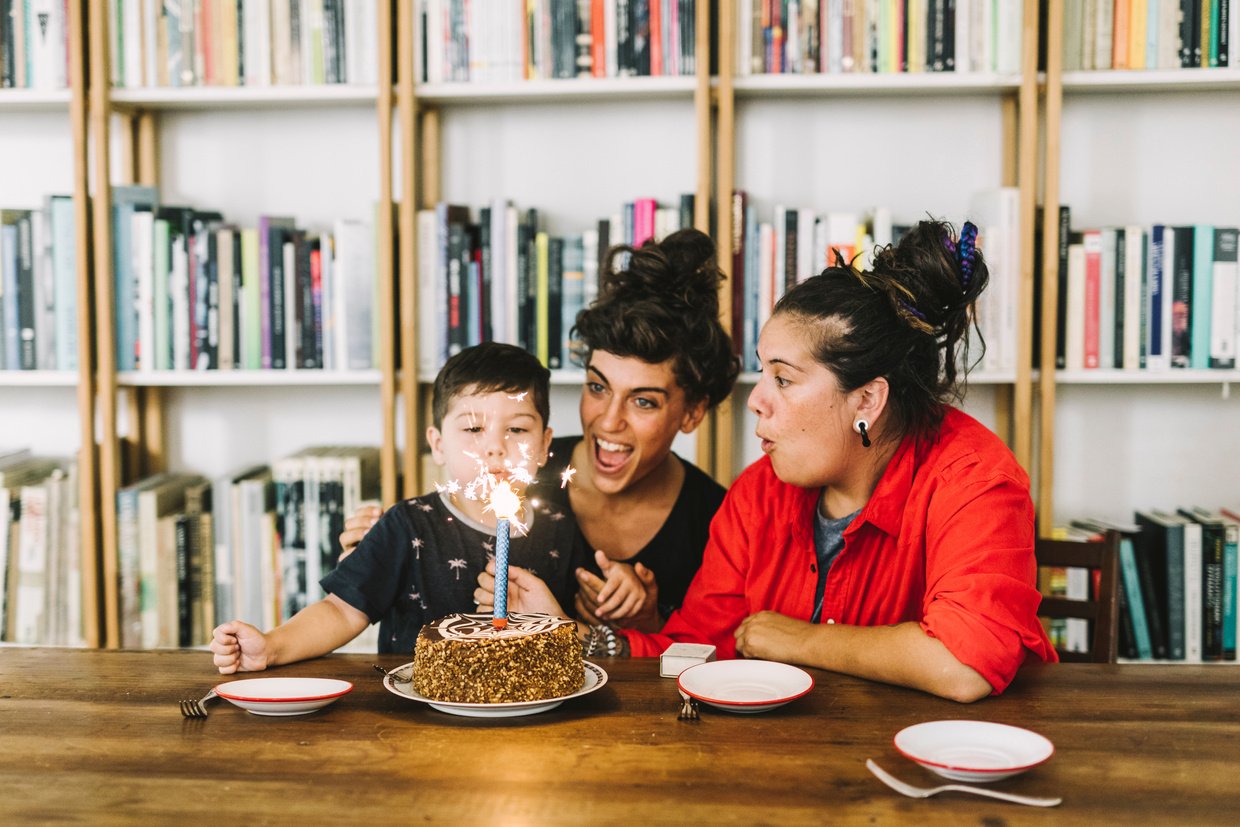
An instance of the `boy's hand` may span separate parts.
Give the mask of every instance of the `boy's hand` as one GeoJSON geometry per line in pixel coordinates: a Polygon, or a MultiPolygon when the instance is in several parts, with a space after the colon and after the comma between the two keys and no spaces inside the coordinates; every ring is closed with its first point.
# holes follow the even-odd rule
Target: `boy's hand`
{"type": "Polygon", "coordinates": [[[577,573],[579,588],[577,599],[577,608],[580,619],[590,623],[605,622],[612,626],[654,632],[661,626],[657,605],[658,588],[653,572],[640,563],[634,566],[610,560],[600,549],[595,556],[605,580],[581,568],[577,573]]]}
{"type": "Polygon", "coordinates": [[[213,661],[221,674],[232,674],[238,672],[262,671],[267,669],[269,654],[266,636],[252,625],[239,621],[229,621],[218,626],[214,629],[209,649],[214,653],[213,661]]]}
{"type": "Polygon", "coordinates": [[[378,504],[373,502],[361,504],[346,520],[344,529],[339,538],[342,549],[340,561],[352,553],[368,531],[378,520],[382,516],[383,510],[378,504]]]}
{"type": "MultiPolygon", "coordinates": [[[[537,613],[558,616],[566,616],[563,610],[547,585],[541,578],[525,569],[510,565],[507,607],[508,613],[537,613]]],[[[495,564],[492,560],[478,577],[478,586],[474,594],[479,612],[493,612],[494,604],[495,564]]]]}

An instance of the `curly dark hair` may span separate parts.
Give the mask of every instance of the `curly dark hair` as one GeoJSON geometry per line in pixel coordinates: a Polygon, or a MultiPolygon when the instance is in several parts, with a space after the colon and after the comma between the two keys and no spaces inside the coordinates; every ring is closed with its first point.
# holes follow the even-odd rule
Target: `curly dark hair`
{"type": "Polygon", "coordinates": [[[592,351],[602,350],[620,357],[635,357],[651,364],[673,361],[673,372],[690,405],[706,400],[708,408],[716,406],[730,394],[739,371],[739,361],[732,351],[732,342],[719,320],[719,287],[725,277],[715,263],[715,244],[706,234],[693,229],[682,229],[657,242],[651,240],[638,247],[623,245],[612,248],[606,255],[607,265],[601,277],[598,299],[578,314],[571,335],[573,360],[585,366],[592,351]],[[628,263],[616,269],[627,253],[628,263]]]}
{"type": "MultiPolygon", "coordinates": [[[[940,220],[919,221],[895,246],[889,245],[877,251],[871,270],[863,272],[842,260],[790,290],[777,302],[772,315],[786,314],[811,325],[817,336],[811,350],[816,359],[832,372],[844,392],[849,392],[881,376],[889,383],[889,407],[895,426],[887,435],[898,439],[903,433],[928,434],[938,429],[947,403],[962,399],[970,363],[968,330],[976,326],[973,305],[988,283],[989,273],[979,249],[960,262],[953,226],[940,220]]],[[[978,342],[983,354],[986,346],[978,331],[978,342]]],[[[975,228],[967,224],[970,245],[975,228]]]]}

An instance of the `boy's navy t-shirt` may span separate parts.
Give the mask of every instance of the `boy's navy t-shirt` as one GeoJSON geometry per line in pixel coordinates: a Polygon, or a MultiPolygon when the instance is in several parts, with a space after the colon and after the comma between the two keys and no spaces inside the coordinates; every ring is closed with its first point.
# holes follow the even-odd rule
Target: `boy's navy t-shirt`
{"type": "MultiPolygon", "coordinates": [[[[467,517],[449,503],[445,495],[433,493],[399,503],[387,511],[356,548],[337,568],[320,581],[323,591],[334,594],[379,624],[379,652],[412,654],[421,626],[449,614],[477,612],[474,596],[478,576],[494,556],[496,532],[467,517]]],[[[583,545],[571,514],[550,503],[532,510],[528,535],[511,534],[509,564],[528,569],[544,580],[566,612],[572,613],[577,586],[575,571],[584,561],[583,545]]]]}

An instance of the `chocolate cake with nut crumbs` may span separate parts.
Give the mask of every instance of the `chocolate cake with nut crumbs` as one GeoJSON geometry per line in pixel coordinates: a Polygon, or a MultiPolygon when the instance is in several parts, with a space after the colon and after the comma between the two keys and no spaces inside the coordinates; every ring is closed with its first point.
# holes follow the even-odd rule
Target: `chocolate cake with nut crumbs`
{"type": "Polygon", "coordinates": [[[535,701],[565,696],[579,690],[584,684],[584,669],[581,648],[573,621],[548,615],[512,613],[504,629],[494,628],[491,614],[451,614],[424,626],[418,636],[414,658],[414,689],[428,699],[459,703],[493,703],[535,701]]]}

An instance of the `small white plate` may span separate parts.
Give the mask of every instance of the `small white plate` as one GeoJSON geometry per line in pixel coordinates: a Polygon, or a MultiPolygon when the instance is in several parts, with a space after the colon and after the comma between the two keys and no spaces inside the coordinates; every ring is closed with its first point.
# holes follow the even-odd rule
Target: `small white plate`
{"type": "Polygon", "coordinates": [[[895,748],[905,756],[943,777],[954,780],[972,782],[989,782],[1016,775],[1048,760],[1054,753],[1053,744],[1044,736],[1019,727],[983,721],[943,720],[913,725],[898,732],[894,739],[895,748]]]}
{"type": "Polygon", "coordinates": [[[702,663],[690,667],[678,675],[678,687],[683,693],[716,707],[735,712],[754,713],[766,711],[783,705],[808,693],[814,686],[813,678],[802,669],[782,663],[758,660],[739,659],[702,663]]]}
{"type": "Polygon", "coordinates": [[[392,676],[400,672],[403,679],[405,672],[412,678],[413,666],[412,662],[390,671],[383,679],[384,686],[394,694],[412,700],[426,703],[435,709],[445,713],[468,717],[511,717],[529,715],[551,710],[567,700],[588,694],[602,687],[608,680],[607,672],[591,662],[584,662],[584,682],[582,688],[568,695],[537,701],[490,703],[460,703],[430,699],[416,691],[411,681],[395,681],[392,676]]]}
{"type": "Polygon", "coordinates": [[[287,677],[268,677],[233,681],[216,686],[215,690],[218,695],[239,707],[257,715],[272,716],[291,716],[305,714],[325,707],[353,689],[353,683],[335,679],[287,677]]]}

